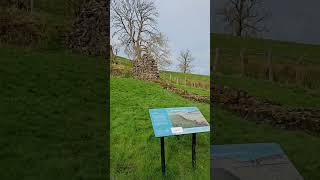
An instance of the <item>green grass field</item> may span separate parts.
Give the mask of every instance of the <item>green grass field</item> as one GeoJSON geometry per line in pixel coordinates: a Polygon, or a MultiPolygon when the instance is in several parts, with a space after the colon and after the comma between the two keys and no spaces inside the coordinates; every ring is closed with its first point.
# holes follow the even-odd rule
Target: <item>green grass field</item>
{"type": "Polygon", "coordinates": [[[210,96],[210,90],[208,89],[199,88],[183,85],[175,84],[173,85],[179,89],[185,90],[186,92],[198,95],[205,96],[210,96]]]}
{"type": "Polygon", "coordinates": [[[165,79],[169,79],[170,73],[172,77],[185,78],[193,80],[206,81],[210,81],[210,76],[205,75],[201,75],[188,73],[175,72],[167,71],[161,71],[160,76],[161,78],[165,79]]]}
{"type": "MultiPolygon", "coordinates": [[[[209,122],[210,113],[209,105],[197,103],[187,100],[179,96],[162,89],[159,85],[130,78],[125,78],[113,77],[111,80],[111,138],[111,177],[118,179],[162,179],[161,171],[160,150],[160,139],[155,137],[153,131],[149,116],[148,109],[153,108],[176,107],[195,106],[199,108],[209,122]]],[[[210,175],[210,146],[209,133],[202,133],[197,136],[197,167],[196,171],[192,171],[191,158],[191,135],[184,135],[179,138],[175,137],[171,137],[165,138],[166,148],[167,179],[209,179],[210,175]]]]}
{"type": "Polygon", "coordinates": [[[1,94],[0,109],[1,119],[0,134],[1,138],[0,143],[1,150],[0,173],[1,179],[24,179],[28,180],[39,179],[106,179],[107,160],[106,123],[106,62],[101,58],[95,58],[76,55],[66,51],[42,51],[34,49],[12,49],[0,48],[0,90],[1,94]]]}
{"type": "MultiPolygon", "coordinates": [[[[278,41],[265,39],[251,38],[241,38],[228,35],[211,33],[211,48],[219,47],[220,48],[228,48],[237,49],[246,48],[254,50],[261,52],[261,51],[265,51],[271,49],[275,55],[296,56],[305,55],[312,61],[316,63],[320,63],[320,46],[318,45],[303,44],[299,43],[289,42],[278,41]]],[[[211,50],[211,54],[215,53],[211,50]]],[[[213,57],[215,56],[210,56],[213,57]]]]}
{"type": "Polygon", "coordinates": [[[313,90],[306,90],[302,88],[275,83],[265,80],[259,80],[252,78],[246,78],[234,75],[227,75],[217,74],[214,78],[214,84],[221,86],[226,86],[234,88],[241,89],[247,91],[250,95],[262,98],[262,99],[266,99],[291,107],[320,107],[320,92],[316,90],[312,91],[313,90]]]}
{"type": "MultiPolygon", "coordinates": [[[[245,120],[236,114],[216,106],[214,114],[214,127],[211,140],[212,144],[252,143],[269,142],[275,142],[280,144],[287,155],[304,178],[308,180],[316,180],[320,178],[319,169],[320,171],[320,157],[318,152],[320,149],[320,141],[319,137],[309,135],[301,131],[292,131],[276,128],[266,124],[257,124],[253,121],[245,120]]],[[[219,86],[226,86],[247,91],[250,95],[276,102],[289,107],[320,107],[320,94],[319,89],[312,90],[303,88],[296,85],[282,84],[276,83],[261,79],[246,77],[242,77],[238,75],[228,75],[216,72],[213,83],[219,86]]],[[[234,49],[247,48],[259,51],[272,48],[274,53],[278,55],[282,55],[297,56],[303,54],[307,54],[314,62],[318,62],[319,52],[320,46],[301,44],[249,38],[244,40],[240,38],[225,35],[211,34],[211,40],[214,47],[230,48],[234,49]]],[[[230,70],[236,66],[235,64],[229,64],[225,67],[230,70]]],[[[214,59],[214,51],[212,51],[211,59],[214,59]]]]}
{"type": "Polygon", "coordinates": [[[307,89],[316,89],[320,90],[320,78],[319,80],[320,72],[320,45],[312,45],[289,42],[284,42],[264,39],[246,38],[232,37],[234,36],[219,34],[211,34],[211,53],[212,63],[216,65],[216,71],[225,74],[240,74],[245,70],[246,75],[258,79],[269,79],[269,64],[272,63],[272,77],[273,81],[285,84],[298,85],[307,89]],[[241,49],[245,49],[245,50],[242,56],[245,63],[243,71],[243,64],[241,60],[240,53],[241,49]],[[214,60],[217,54],[215,48],[219,48],[218,61],[214,60]],[[268,53],[271,52],[272,49],[272,54],[269,59],[268,53]]]}

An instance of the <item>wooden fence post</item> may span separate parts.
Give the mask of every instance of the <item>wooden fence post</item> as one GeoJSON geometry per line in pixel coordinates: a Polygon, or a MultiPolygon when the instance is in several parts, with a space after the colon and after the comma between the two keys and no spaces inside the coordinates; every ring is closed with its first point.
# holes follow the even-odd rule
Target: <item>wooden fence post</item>
{"type": "Polygon", "coordinates": [[[299,58],[298,65],[295,70],[295,74],[296,78],[295,76],[296,83],[297,85],[301,85],[302,84],[303,86],[303,76],[302,78],[303,74],[302,76],[301,66],[303,66],[303,60],[304,56],[300,56],[299,58]]]}
{"type": "Polygon", "coordinates": [[[240,51],[240,55],[241,69],[241,75],[244,76],[246,75],[245,68],[245,58],[244,60],[245,56],[244,58],[245,54],[245,50],[243,47],[240,51]]]}
{"type": "Polygon", "coordinates": [[[170,72],[170,84],[172,81],[172,77],[170,72]]]}
{"type": "Polygon", "coordinates": [[[273,81],[273,74],[272,59],[272,50],[271,48],[268,52],[268,79],[271,81],[273,81]]]}
{"type": "Polygon", "coordinates": [[[217,71],[217,67],[219,60],[219,48],[216,48],[215,51],[215,59],[213,67],[213,72],[215,73],[217,71]]]}

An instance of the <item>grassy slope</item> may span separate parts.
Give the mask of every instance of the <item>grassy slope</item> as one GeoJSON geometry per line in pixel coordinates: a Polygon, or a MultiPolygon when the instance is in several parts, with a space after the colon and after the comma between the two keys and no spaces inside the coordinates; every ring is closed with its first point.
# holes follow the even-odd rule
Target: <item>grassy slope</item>
{"type": "Polygon", "coordinates": [[[221,86],[227,86],[231,87],[245,90],[249,92],[249,94],[255,96],[270,100],[274,102],[277,102],[287,106],[296,107],[320,107],[320,92],[316,91],[308,91],[302,88],[283,85],[273,83],[269,81],[263,80],[258,80],[251,78],[245,78],[237,76],[227,75],[220,75],[222,74],[214,76],[214,83],[221,86]]]}
{"type": "MultiPolygon", "coordinates": [[[[111,141],[111,175],[119,179],[161,179],[160,149],[160,139],[154,137],[152,126],[149,118],[148,109],[153,108],[188,106],[197,106],[209,121],[209,104],[201,104],[189,101],[181,97],[164,90],[158,85],[129,78],[123,78],[113,77],[111,80],[111,141]]],[[[175,137],[169,137],[165,139],[166,145],[166,158],[168,179],[209,179],[210,173],[209,137],[209,133],[203,133],[198,135],[197,142],[197,170],[193,173],[191,165],[191,135],[184,135],[179,138],[175,137]]]]}
{"type": "MultiPolygon", "coordinates": [[[[225,85],[230,87],[243,89],[249,92],[249,94],[267,99],[289,106],[298,107],[298,106],[305,107],[320,107],[320,94],[319,89],[315,90],[307,90],[298,87],[286,85],[282,85],[264,80],[259,80],[251,78],[246,78],[240,77],[236,75],[226,75],[216,74],[214,77],[214,83],[221,86],[225,85]]],[[[217,46],[225,48],[232,48],[239,49],[243,47],[259,50],[264,50],[271,47],[273,48],[273,52],[276,54],[292,55],[293,56],[298,55],[307,54],[309,58],[315,57],[314,61],[318,61],[320,54],[320,46],[316,45],[301,44],[289,42],[284,42],[271,40],[257,39],[251,38],[243,39],[236,37],[227,35],[217,34],[211,34],[211,42],[213,48],[217,46]]],[[[213,61],[214,57],[214,52],[212,50],[211,61],[213,61]]]]}
{"type": "Polygon", "coordinates": [[[105,104],[106,90],[106,78],[105,61],[100,58],[89,58],[62,51],[50,52],[43,52],[35,50],[9,49],[0,49],[0,90],[1,94],[0,109],[1,119],[0,134],[1,138],[0,143],[1,150],[0,173],[3,179],[40,179],[105,179],[106,173],[106,126],[105,122],[106,116],[105,104]]]}
{"type": "MultiPolygon", "coordinates": [[[[166,71],[160,71],[160,77],[165,80],[169,80],[171,75],[173,79],[177,78],[181,78],[182,79],[186,78],[190,80],[205,82],[209,83],[210,79],[210,76],[202,75],[195,74],[185,73],[166,71]]],[[[189,86],[187,86],[179,84],[174,84],[177,88],[182,89],[190,93],[193,93],[198,95],[209,96],[210,92],[210,90],[208,89],[197,88],[189,86]]],[[[125,66],[126,67],[131,68],[132,66],[132,62],[126,58],[122,57],[118,57],[117,59],[118,63],[125,66]]]]}
{"type": "Polygon", "coordinates": [[[184,73],[186,74],[179,72],[163,71],[162,70],[160,75],[162,78],[169,79],[170,74],[173,76],[171,77],[185,78],[195,80],[206,81],[210,81],[210,76],[204,75],[200,75],[196,74],[184,73]]]}
{"type": "Polygon", "coordinates": [[[180,89],[187,91],[187,92],[203,96],[208,96],[210,95],[210,91],[209,89],[197,88],[189,86],[184,85],[180,85],[176,84],[174,86],[180,89]]]}
{"type": "MultiPolygon", "coordinates": [[[[286,42],[271,40],[264,39],[248,38],[244,39],[237,37],[228,35],[218,34],[213,33],[211,36],[211,40],[212,46],[210,47],[231,48],[235,49],[246,48],[251,49],[259,51],[265,51],[271,48],[274,55],[296,56],[305,55],[309,58],[315,62],[320,62],[320,45],[301,44],[301,43],[286,42]]],[[[213,54],[215,51],[210,52],[213,54]]]]}

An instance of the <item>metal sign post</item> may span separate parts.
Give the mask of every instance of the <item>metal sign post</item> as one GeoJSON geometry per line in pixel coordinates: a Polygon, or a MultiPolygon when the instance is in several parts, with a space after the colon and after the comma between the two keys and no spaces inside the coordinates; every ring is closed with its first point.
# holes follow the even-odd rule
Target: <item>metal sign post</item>
{"type": "Polygon", "coordinates": [[[161,163],[162,175],[166,176],[165,151],[164,137],[180,135],[187,134],[192,134],[192,166],[194,170],[196,167],[196,133],[205,132],[210,132],[210,126],[201,113],[198,108],[194,107],[179,107],[177,108],[170,108],[150,109],[149,111],[151,120],[155,135],[155,137],[160,137],[161,155],[161,163]]]}
{"type": "Polygon", "coordinates": [[[192,135],[192,166],[195,170],[196,166],[196,135],[194,132],[192,135]]]}
{"type": "Polygon", "coordinates": [[[165,154],[164,141],[164,137],[159,138],[161,139],[161,161],[162,171],[162,175],[165,175],[165,168],[166,170],[165,165],[165,154]]]}

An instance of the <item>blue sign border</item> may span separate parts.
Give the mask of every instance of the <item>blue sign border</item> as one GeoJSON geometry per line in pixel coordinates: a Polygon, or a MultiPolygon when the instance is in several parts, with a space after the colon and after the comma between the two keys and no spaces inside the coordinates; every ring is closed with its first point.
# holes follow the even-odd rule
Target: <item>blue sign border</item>
{"type": "Polygon", "coordinates": [[[178,107],[176,108],[165,108],[153,109],[149,109],[149,112],[154,132],[156,138],[157,137],[162,137],[178,135],[205,132],[209,132],[210,130],[210,126],[197,127],[189,128],[183,128],[183,132],[178,134],[174,134],[171,132],[172,124],[172,123],[169,117],[169,113],[171,112],[178,111],[182,111],[189,112],[198,111],[200,112],[198,108],[196,107],[178,107]]]}

